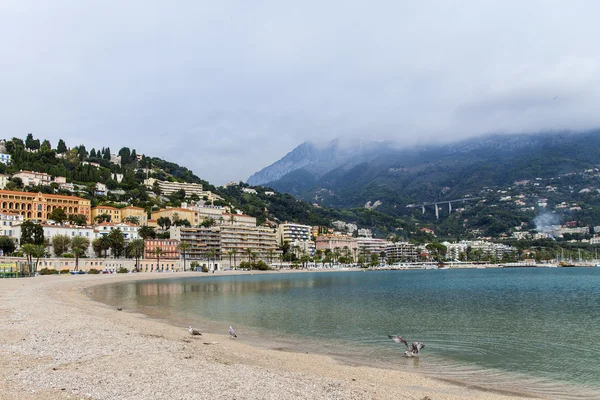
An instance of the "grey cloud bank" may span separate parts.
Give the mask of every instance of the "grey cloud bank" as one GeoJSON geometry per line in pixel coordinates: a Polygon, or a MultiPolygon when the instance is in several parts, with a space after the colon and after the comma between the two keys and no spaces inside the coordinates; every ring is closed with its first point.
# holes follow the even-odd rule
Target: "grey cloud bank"
{"type": "Polygon", "coordinates": [[[172,3],[153,1],[27,1],[5,0],[0,3],[0,129],[2,137],[33,135],[55,141],[63,137],[72,146],[83,142],[89,147],[111,146],[113,150],[126,146],[180,163],[217,185],[230,180],[241,180],[278,159],[304,140],[327,140],[336,137],[356,137],[366,139],[392,139],[402,143],[451,140],[479,134],[591,129],[600,126],[600,47],[595,43],[600,31],[595,17],[600,13],[600,3],[589,1],[459,1],[292,2],[270,1],[180,1],[172,3]]]}

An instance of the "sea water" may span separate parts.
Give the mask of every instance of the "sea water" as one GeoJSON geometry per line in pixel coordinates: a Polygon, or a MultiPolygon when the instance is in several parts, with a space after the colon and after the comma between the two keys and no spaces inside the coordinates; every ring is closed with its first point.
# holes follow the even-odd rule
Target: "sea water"
{"type": "Polygon", "coordinates": [[[228,325],[234,325],[241,339],[256,344],[288,351],[307,351],[334,356],[346,362],[417,371],[436,377],[491,389],[506,390],[552,398],[600,398],[600,268],[515,268],[511,269],[465,269],[406,271],[364,271],[262,274],[232,276],[190,276],[122,283],[95,287],[92,296],[96,300],[134,310],[181,325],[183,331],[189,324],[201,329],[227,334],[228,325]],[[426,344],[418,359],[402,358],[404,347],[388,339],[387,334],[400,334],[409,341],[418,340],[426,344]]]}

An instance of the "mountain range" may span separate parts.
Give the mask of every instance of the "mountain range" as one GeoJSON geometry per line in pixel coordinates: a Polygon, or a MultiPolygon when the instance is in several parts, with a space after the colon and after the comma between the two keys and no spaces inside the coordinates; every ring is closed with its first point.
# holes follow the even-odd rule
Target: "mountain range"
{"type": "Polygon", "coordinates": [[[542,178],[592,167],[600,163],[600,129],[581,133],[546,133],[522,135],[494,135],[467,139],[447,144],[423,146],[404,146],[389,141],[353,142],[335,139],[323,147],[307,142],[301,144],[278,161],[249,177],[247,184],[267,186],[321,206],[342,208],[378,206],[376,210],[399,216],[408,204],[452,199],[476,194],[486,187],[497,187],[510,184],[518,180],[542,178]]]}

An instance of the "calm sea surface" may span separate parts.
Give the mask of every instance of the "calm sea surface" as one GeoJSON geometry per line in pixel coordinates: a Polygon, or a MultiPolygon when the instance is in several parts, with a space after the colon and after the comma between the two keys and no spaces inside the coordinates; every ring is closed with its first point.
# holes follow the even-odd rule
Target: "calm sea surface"
{"type": "Polygon", "coordinates": [[[232,324],[242,340],[272,348],[329,354],[346,362],[401,369],[413,369],[440,378],[454,380],[488,388],[530,393],[551,398],[600,398],[600,268],[521,268],[515,269],[326,272],[233,276],[186,276],[163,280],[152,280],[101,286],[92,289],[93,299],[144,313],[182,326],[183,333],[189,324],[206,331],[225,333],[232,324]],[[402,334],[408,341],[419,340],[427,345],[418,359],[401,358],[404,347],[388,339],[387,334],[402,334]]]}

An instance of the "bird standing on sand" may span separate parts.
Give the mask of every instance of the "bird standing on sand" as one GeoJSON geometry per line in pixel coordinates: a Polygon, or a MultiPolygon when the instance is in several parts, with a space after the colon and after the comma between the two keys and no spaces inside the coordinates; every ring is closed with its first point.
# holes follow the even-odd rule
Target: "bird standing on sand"
{"type": "Polygon", "coordinates": [[[405,344],[407,350],[404,352],[404,356],[409,357],[414,357],[418,355],[420,349],[424,348],[425,346],[424,344],[418,341],[412,343],[411,347],[409,348],[408,342],[401,336],[396,336],[388,335],[388,337],[397,343],[401,343],[405,344]]]}
{"type": "Polygon", "coordinates": [[[229,328],[230,339],[231,338],[237,338],[236,332],[235,331],[232,327],[231,325],[229,328]]]}
{"type": "Polygon", "coordinates": [[[200,331],[196,329],[195,329],[191,326],[189,326],[189,332],[192,336],[197,335],[201,335],[200,331]]]}

